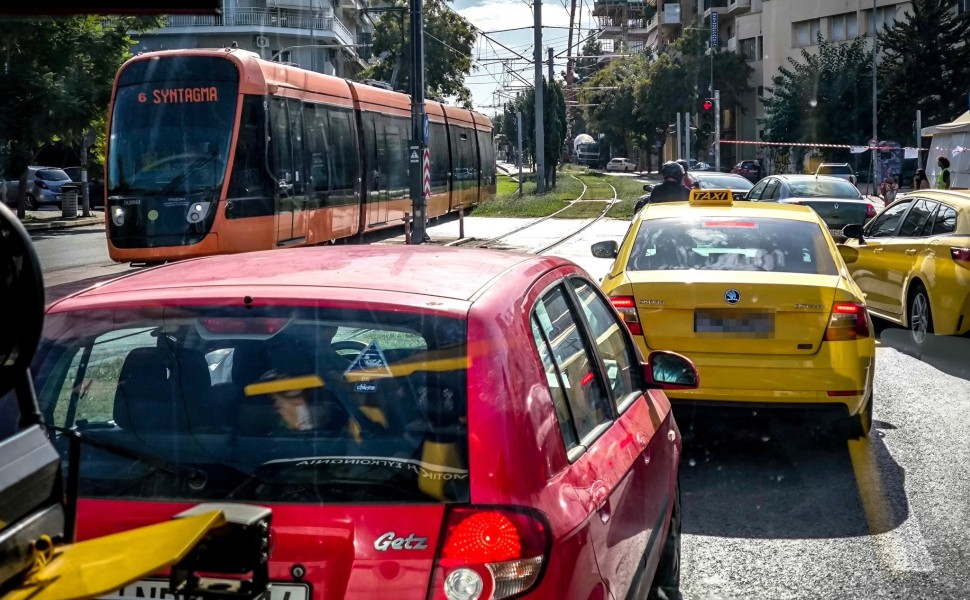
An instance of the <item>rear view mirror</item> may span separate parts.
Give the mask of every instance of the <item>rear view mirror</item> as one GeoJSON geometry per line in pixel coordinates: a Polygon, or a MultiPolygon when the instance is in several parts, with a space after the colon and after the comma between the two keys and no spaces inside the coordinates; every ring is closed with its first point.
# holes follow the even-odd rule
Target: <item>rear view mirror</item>
{"type": "Polygon", "coordinates": [[[612,259],[617,257],[618,253],[618,245],[616,241],[611,240],[594,243],[591,247],[592,256],[599,258],[612,259]]]}
{"type": "Polygon", "coordinates": [[[650,184],[644,184],[643,186],[643,190],[647,192],[653,191],[652,190],[654,186],[650,184]]]}
{"type": "Polygon", "coordinates": [[[842,231],[842,235],[848,239],[857,239],[861,241],[863,240],[863,226],[859,224],[850,224],[843,227],[842,231]]]}
{"type": "Polygon", "coordinates": [[[679,354],[668,351],[654,351],[649,356],[647,362],[644,366],[645,377],[650,387],[665,389],[696,389],[699,385],[699,376],[695,365],[687,358],[679,354]]]}

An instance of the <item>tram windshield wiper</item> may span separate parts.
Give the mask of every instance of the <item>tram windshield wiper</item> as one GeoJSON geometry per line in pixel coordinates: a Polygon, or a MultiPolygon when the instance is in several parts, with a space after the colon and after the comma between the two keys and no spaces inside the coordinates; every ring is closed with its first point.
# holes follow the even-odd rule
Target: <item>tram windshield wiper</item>
{"type": "Polygon", "coordinates": [[[175,188],[183,183],[195,172],[212,162],[218,156],[218,152],[214,150],[208,156],[204,156],[197,159],[185,168],[182,172],[177,175],[158,192],[158,195],[163,196],[167,195],[173,192],[175,188]]]}

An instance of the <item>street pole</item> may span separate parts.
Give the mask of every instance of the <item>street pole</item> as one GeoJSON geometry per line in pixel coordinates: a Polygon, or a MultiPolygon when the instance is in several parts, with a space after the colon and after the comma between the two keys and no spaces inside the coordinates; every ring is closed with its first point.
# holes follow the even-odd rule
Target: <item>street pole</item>
{"type": "MultiPolygon", "coordinates": [[[[90,217],[90,200],[87,169],[89,141],[90,132],[85,132],[82,138],[81,147],[81,181],[82,217],[90,217]]],[[[105,202],[105,209],[107,209],[107,205],[105,202]]]]}
{"type": "Polygon", "coordinates": [[[715,146],[715,171],[720,173],[721,167],[720,129],[720,97],[719,90],[714,90],[715,116],[714,142],[715,146]]]}
{"type": "MultiPolygon", "coordinates": [[[[877,147],[878,146],[877,119],[877,68],[876,64],[877,54],[877,27],[876,22],[877,0],[873,0],[872,21],[872,129],[872,139],[877,147]]],[[[872,161],[873,169],[872,180],[874,188],[878,185],[877,181],[879,154],[877,150],[873,147],[872,151],[872,161]]]]}
{"type": "Polygon", "coordinates": [[[522,111],[517,111],[517,131],[518,153],[517,157],[518,166],[519,196],[523,196],[523,132],[522,111]]]}
{"type": "Polygon", "coordinates": [[[917,108],[916,115],[916,129],[915,133],[916,141],[915,147],[917,148],[917,168],[923,168],[923,162],[921,148],[921,128],[922,130],[921,121],[921,110],[917,108]]]}
{"type": "Polygon", "coordinates": [[[685,146],[684,150],[685,152],[684,159],[688,161],[688,165],[691,157],[691,115],[689,112],[684,114],[685,120],[685,146]]]}
{"type": "Polygon", "coordinates": [[[423,8],[421,0],[410,0],[410,15],[412,72],[411,76],[412,88],[411,102],[412,124],[412,132],[409,150],[409,167],[411,178],[410,192],[412,204],[414,223],[412,238],[412,243],[419,244],[423,243],[426,237],[427,199],[424,194],[422,175],[422,163],[426,141],[424,137],[424,122],[425,118],[424,99],[424,86],[423,8]]]}
{"type": "MultiPolygon", "coordinates": [[[[676,155],[678,155],[682,152],[683,144],[681,133],[682,122],[681,121],[681,114],[683,114],[678,111],[676,121],[676,134],[677,138],[676,155]]],[[[675,160],[679,158],[679,156],[675,156],[674,159],[675,160]]]]}
{"type": "Polygon", "coordinates": [[[547,50],[548,54],[548,74],[547,81],[551,84],[554,78],[554,64],[553,53],[554,49],[550,46],[547,50]]]}
{"type": "Polygon", "coordinates": [[[545,192],[544,168],[544,134],[542,56],[542,37],[541,0],[534,0],[533,4],[534,10],[534,46],[535,80],[535,134],[536,142],[535,157],[536,193],[541,194],[545,192]]]}

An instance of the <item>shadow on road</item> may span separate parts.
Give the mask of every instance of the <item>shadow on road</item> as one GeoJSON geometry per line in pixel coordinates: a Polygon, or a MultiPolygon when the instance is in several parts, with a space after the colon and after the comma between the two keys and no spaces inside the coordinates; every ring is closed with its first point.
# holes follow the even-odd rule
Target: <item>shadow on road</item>
{"type": "Polygon", "coordinates": [[[680,471],[685,533],[738,538],[804,539],[861,536],[895,529],[909,516],[902,471],[883,444],[878,427],[893,427],[879,422],[868,442],[861,442],[866,458],[851,455],[844,436],[830,429],[816,429],[813,414],[698,408],[678,419],[685,439],[680,471]],[[873,502],[874,488],[880,497],[873,502]]]}
{"type": "Polygon", "coordinates": [[[946,336],[928,335],[920,345],[915,342],[909,330],[880,319],[873,319],[878,338],[883,345],[918,359],[952,376],[970,381],[970,336],[946,336]]]}

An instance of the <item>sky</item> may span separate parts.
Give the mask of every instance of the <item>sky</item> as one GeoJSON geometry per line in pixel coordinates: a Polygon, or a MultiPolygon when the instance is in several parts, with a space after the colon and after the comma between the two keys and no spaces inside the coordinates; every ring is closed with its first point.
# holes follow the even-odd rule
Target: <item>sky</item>
{"type": "MultiPolygon", "coordinates": [[[[489,37],[480,36],[473,51],[474,70],[466,79],[466,86],[471,90],[475,109],[489,116],[501,112],[501,104],[510,99],[509,94],[514,96],[516,89],[526,86],[524,82],[507,73],[500,59],[510,59],[507,65],[529,83],[534,81],[534,67],[515,55],[513,51],[531,60],[533,55],[533,15],[531,3],[527,0],[454,0],[450,6],[489,37]],[[500,97],[493,93],[503,88],[503,83],[511,87],[500,97]],[[514,31],[502,30],[525,28],[514,31]],[[502,48],[499,43],[509,48],[502,48]]],[[[553,60],[556,79],[565,70],[570,0],[544,0],[542,4],[543,42],[543,61],[547,59],[547,48],[551,46],[559,56],[553,60]]],[[[591,16],[592,0],[577,0],[577,27],[574,37],[574,56],[581,47],[580,41],[590,34],[590,29],[595,23],[591,16]]],[[[425,39],[426,52],[432,50],[433,41],[425,39]]],[[[543,73],[547,72],[547,63],[543,63],[543,73]]]]}

